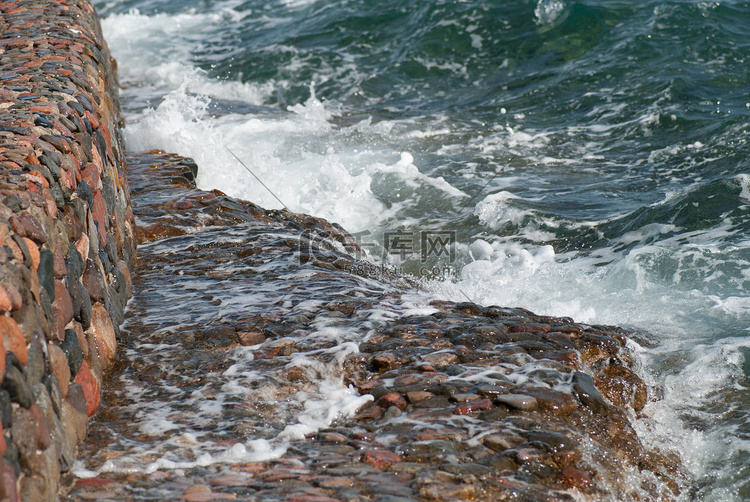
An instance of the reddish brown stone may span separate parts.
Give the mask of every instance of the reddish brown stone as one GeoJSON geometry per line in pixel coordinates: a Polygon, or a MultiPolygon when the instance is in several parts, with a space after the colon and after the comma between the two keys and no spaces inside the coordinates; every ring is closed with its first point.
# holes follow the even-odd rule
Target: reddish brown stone
{"type": "Polygon", "coordinates": [[[383,414],[383,409],[378,406],[372,406],[362,409],[355,415],[354,419],[359,421],[376,420],[382,418],[383,414]]]}
{"type": "Polygon", "coordinates": [[[36,170],[31,171],[22,175],[28,180],[38,184],[45,188],[49,188],[49,183],[44,177],[40,171],[36,170]]]}
{"type": "Polygon", "coordinates": [[[368,450],[363,455],[363,461],[376,469],[383,471],[395,463],[401,462],[401,459],[399,455],[389,450],[368,450]]]}
{"type": "Polygon", "coordinates": [[[25,236],[24,239],[30,254],[32,262],[32,269],[37,271],[40,261],[40,252],[38,246],[35,242],[25,236]]]}
{"type": "Polygon", "coordinates": [[[288,497],[289,502],[341,502],[341,499],[337,499],[322,495],[312,495],[302,494],[300,495],[292,495],[288,497]]]}
{"type": "Polygon", "coordinates": [[[231,465],[230,470],[237,472],[257,473],[262,472],[268,469],[268,465],[263,462],[250,462],[246,463],[239,463],[231,465]]]}
{"type": "Polygon", "coordinates": [[[242,345],[248,346],[257,345],[262,343],[266,341],[266,336],[262,332],[256,331],[242,331],[237,333],[239,338],[242,345]]]}
{"type": "Polygon", "coordinates": [[[67,358],[65,354],[57,344],[50,342],[48,345],[48,349],[52,371],[57,377],[63,397],[67,397],[69,385],[71,378],[71,374],[67,358]]]}
{"type": "Polygon", "coordinates": [[[103,305],[98,303],[93,306],[91,325],[90,329],[94,336],[98,353],[101,357],[102,366],[104,370],[113,363],[117,347],[116,337],[112,321],[107,311],[103,305]]]}
{"type": "Polygon", "coordinates": [[[80,238],[75,243],[76,248],[81,256],[84,263],[86,263],[89,257],[90,241],[89,237],[84,233],[82,233],[80,238]]]}
{"type": "Polygon", "coordinates": [[[372,361],[372,365],[375,370],[379,372],[382,372],[396,368],[400,365],[395,355],[391,353],[381,353],[374,357],[372,361]]]}
{"type": "Polygon", "coordinates": [[[493,408],[492,402],[488,399],[481,399],[479,400],[462,403],[456,406],[453,413],[459,415],[466,415],[481,411],[487,410],[493,408]]]}
{"type": "Polygon", "coordinates": [[[101,241],[102,242],[106,243],[106,211],[104,199],[100,191],[99,190],[94,193],[94,206],[92,210],[92,215],[94,219],[98,224],[101,241]]]}
{"type": "Polygon", "coordinates": [[[547,324],[537,323],[519,323],[511,326],[509,331],[513,332],[540,333],[546,333],[552,330],[551,326],[547,324]]]}
{"type": "Polygon", "coordinates": [[[637,412],[642,410],[646,403],[647,397],[647,389],[645,383],[631,370],[623,366],[612,365],[605,368],[597,377],[595,381],[596,385],[604,396],[617,406],[624,407],[631,406],[637,412]]]}
{"type": "Polygon", "coordinates": [[[581,489],[584,489],[592,485],[592,480],[586,473],[572,466],[564,466],[561,472],[561,480],[568,485],[581,489]]]}
{"type": "Polygon", "coordinates": [[[404,387],[408,386],[413,385],[419,382],[421,378],[420,375],[412,374],[414,373],[410,373],[401,376],[395,379],[393,383],[393,387],[404,387]]]}
{"type": "Polygon", "coordinates": [[[402,395],[396,392],[386,394],[378,399],[378,405],[386,409],[392,406],[394,406],[402,410],[406,408],[408,404],[402,395]]]}
{"type": "Polygon", "coordinates": [[[87,260],[85,266],[81,281],[83,285],[89,293],[92,302],[105,302],[107,297],[107,291],[100,265],[92,260],[87,260]]]}
{"type": "Polygon", "coordinates": [[[29,409],[36,425],[38,443],[36,447],[40,450],[46,450],[49,446],[51,442],[51,432],[49,423],[43,411],[37,403],[33,403],[29,409]]]}
{"type": "Polygon", "coordinates": [[[175,201],[174,206],[175,208],[181,210],[185,210],[193,208],[193,204],[190,201],[186,200],[175,201]]]}
{"type": "Polygon", "coordinates": [[[318,434],[318,438],[323,441],[326,441],[334,443],[345,443],[349,440],[344,434],[333,432],[325,432],[318,434]]]}
{"type": "Polygon", "coordinates": [[[436,500],[440,501],[455,500],[476,500],[477,488],[473,485],[460,485],[436,483],[438,484],[429,484],[422,486],[419,490],[420,497],[426,500],[436,500]]]}
{"type": "MultiPolygon", "coordinates": [[[[53,256],[53,274],[55,278],[61,278],[67,276],[67,266],[64,260],[64,256],[60,247],[56,247],[53,256]]],[[[69,206],[66,206],[66,209],[69,209],[69,206]]]]}
{"type": "Polygon", "coordinates": [[[442,368],[449,365],[456,363],[458,361],[458,357],[456,354],[449,352],[440,352],[427,355],[428,356],[423,357],[423,360],[431,365],[436,368],[442,368]]]}
{"type": "Polygon", "coordinates": [[[212,485],[216,486],[231,487],[247,486],[252,481],[252,475],[246,473],[230,472],[206,478],[206,481],[212,485]]]}
{"type": "Polygon", "coordinates": [[[57,339],[61,341],[65,339],[65,327],[73,318],[73,307],[71,299],[66,287],[60,279],[55,279],[55,299],[52,303],[52,310],[54,319],[53,332],[57,339]]]}
{"type": "MultiPolygon", "coordinates": [[[[22,250],[14,240],[9,236],[3,240],[3,245],[8,247],[11,251],[15,260],[22,263],[24,259],[22,250]]],[[[2,302],[0,302],[0,307],[2,307],[2,302]]]]}
{"type": "Polygon", "coordinates": [[[90,186],[95,188],[101,185],[100,174],[95,164],[89,163],[86,167],[81,174],[83,180],[87,182],[90,186]]]}
{"type": "Polygon", "coordinates": [[[354,485],[355,480],[351,478],[340,477],[330,476],[318,476],[315,481],[317,486],[324,488],[335,488],[350,487],[354,485]]]}
{"type": "Polygon", "coordinates": [[[546,350],[531,355],[537,359],[549,359],[563,364],[576,370],[580,369],[579,357],[577,352],[573,350],[546,350]]]}
{"type": "Polygon", "coordinates": [[[189,502],[203,502],[219,500],[236,500],[236,495],[229,493],[212,492],[209,486],[203,485],[196,485],[186,489],[180,499],[189,502]]]}
{"type": "Polygon", "coordinates": [[[432,397],[435,397],[433,393],[425,391],[413,391],[411,392],[407,392],[406,396],[409,402],[413,404],[423,401],[432,397]]]}
{"type": "Polygon", "coordinates": [[[441,440],[445,439],[453,441],[459,441],[467,439],[469,435],[468,432],[458,428],[431,426],[420,430],[413,435],[414,439],[418,441],[428,441],[440,439],[441,440]]]}
{"type": "Polygon", "coordinates": [[[95,477],[90,478],[82,478],[77,480],[74,484],[75,487],[86,487],[97,486],[95,487],[106,486],[114,481],[110,479],[95,477]]]}
{"type": "Polygon", "coordinates": [[[9,218],[11,227],[15,233],[22,237],[27,237],[41,244],[47,241],[47,236],[42,226],[36,218],[30,214],[26,213],[19,213],[9,218]]]}
{"type": "Polygon", "coordinates": [[[162,222],[155,222],[150,224],[137,227],[138,237],[138,243],[144,243],[170,237],[188,234],[188,230],[182,227],[176,225],[172,225],[162,222]]]}
{"type": "MultiPolygon", "coordinates": [[[[0,312],[7,312],[20,309],[22,305],[22,296],[16,287],[13,284],[5,283],[0,285],[0,312]]],[[[22,256],[19,261],[23,260],[22,256]]]]}
{"type": "Polygon", "coordinates": [[[377,378],[368,381],[361,385],[360,385],[359,389],[361,393],[367,393],[383,385],[384,385],[383,381],[377,378]]]}
{"type": "Polygon", "coordinates": [[[312,480],[313,476],[310,475],[310,471],[306,468],[298,466],[288,466],[278,465],[267,471],[258,474],[258,476],[267,482],[274,482],[294,480],[312,480]]]}
{"type": "Polygon", "coordinates": [[[579,407],[574,397],[570,394],[540,387],[524,388],[523,393],[535,398],[540,409],[560,416],[567,415],[579,407]]]}
{"type": "MultiPolygon", "coordinates": [[[[4,349],[15,354],[16,356],[23,365],[26,365],[28,358],[28,352],[25,338],[16,321],[12,318],[4,315],[0,315],[0,333],[2,333],[3,343],[4,349]]],[[[4,372],[4,363],[3,365],[3,374],[4,372]]]]}
{"type": "Polygon", "coordinates": [[[94,415],[100,406],[101,398],[101,391],[100,384],[91,371],[86,360],[84,360],[76,375],[75,382],[81,385],[86,399],[87,415],[90,417],[94,415]]]}

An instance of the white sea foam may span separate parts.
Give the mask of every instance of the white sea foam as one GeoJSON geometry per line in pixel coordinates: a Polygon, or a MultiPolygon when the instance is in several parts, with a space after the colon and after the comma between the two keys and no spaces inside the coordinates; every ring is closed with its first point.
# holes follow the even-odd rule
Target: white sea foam
{"type": "Polygon", "coordinates": [[[565,7],[565,3],[561,0],[539,0],[534,12],[537,24],[542,26],[545,25],[550,24],[557,20],[564,11],[565,7]]]}
{"type": "Polygon", "coordinates": [[[209,78],[189,62],[193,51],[201,45],[202,36],[208,36],[220,23],[237,21],[243,13],[227,8],[215,13],[197,13],[193,11],[180,14],[162,14],[146,15],[133,8],[129,13],[112,15],[102,20],[102,26],[111,51],[118,63],[118,79],[125,88],[136,87],[136,92],[144,92],[144,88],[153,87],[165,92],[183,86],[193,92],[228,99],[240,100],[259,105],[273,90],[272,85],[258,86],[236,82],[221,82],[209,78]]]}

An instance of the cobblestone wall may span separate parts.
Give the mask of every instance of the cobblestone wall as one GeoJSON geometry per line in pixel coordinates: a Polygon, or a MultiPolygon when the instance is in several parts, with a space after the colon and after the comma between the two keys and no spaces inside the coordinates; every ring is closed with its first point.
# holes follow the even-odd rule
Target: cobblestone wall
{"type": "Polygon", "coordinates": [[[114,63],[109,54],[93,6],[82,0],[18,0],[0,2],[0,332],[0,346],[6,357],[0,357],[0,414],[1,422],[0,499],[32,501],[55,499],[60,475],[72,467],[76,446],[86,434],[87,421],[99,408],[102,375],[113,364],[126,301],[131,295],[130,273],[134,257],[134,226],[118,128],[121,124],[114,63]]]}

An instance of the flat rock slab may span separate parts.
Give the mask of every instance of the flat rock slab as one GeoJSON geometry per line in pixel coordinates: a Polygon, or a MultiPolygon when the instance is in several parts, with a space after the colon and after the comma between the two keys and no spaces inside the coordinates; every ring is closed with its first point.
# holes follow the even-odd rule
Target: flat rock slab
{"type": "Polygon", "coordinates": [[[90,424],[90,439],[82,446],[82,460],[106,483],[69,479],[66,500],[111,499],[362,501],[459,500],[668,500],[677,496],[687,483],[677,458],[643,446],[630,423],[642,406],[645,385],[632,370],[632,355],[624,348],[629,333],[616,327],[581,325],[570,319],[540,316],[523,309],[437,301],[408,280],[357,263],[356,242],[338,227],[316,218],[265,209],[216,193],[194,189],[195,166],[190,160],[160,152],[133,154],[128,161],[136,215],[142,223],[140,256],[116,378],[107,384],[99,419],[90,424]],[[305,434],[305,414],[318,399],[348,389],[356,406],[332,418],[327,426],[305,434]],[[281,453],[256,459],[247,453],[260,443],[281,453]],[[301,236],[314,231],[314,245],[301,236]]]}

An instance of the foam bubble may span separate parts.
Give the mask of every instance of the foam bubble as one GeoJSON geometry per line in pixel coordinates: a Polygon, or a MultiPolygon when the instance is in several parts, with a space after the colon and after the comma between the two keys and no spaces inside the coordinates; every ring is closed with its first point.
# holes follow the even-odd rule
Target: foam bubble
{"type": "Polygon", "coordinates": [[[565,4],[562,0],[539,0],[534,12],[537,24],[542,25],[546,25],[554,22],[564,12],[565,4]]]}

